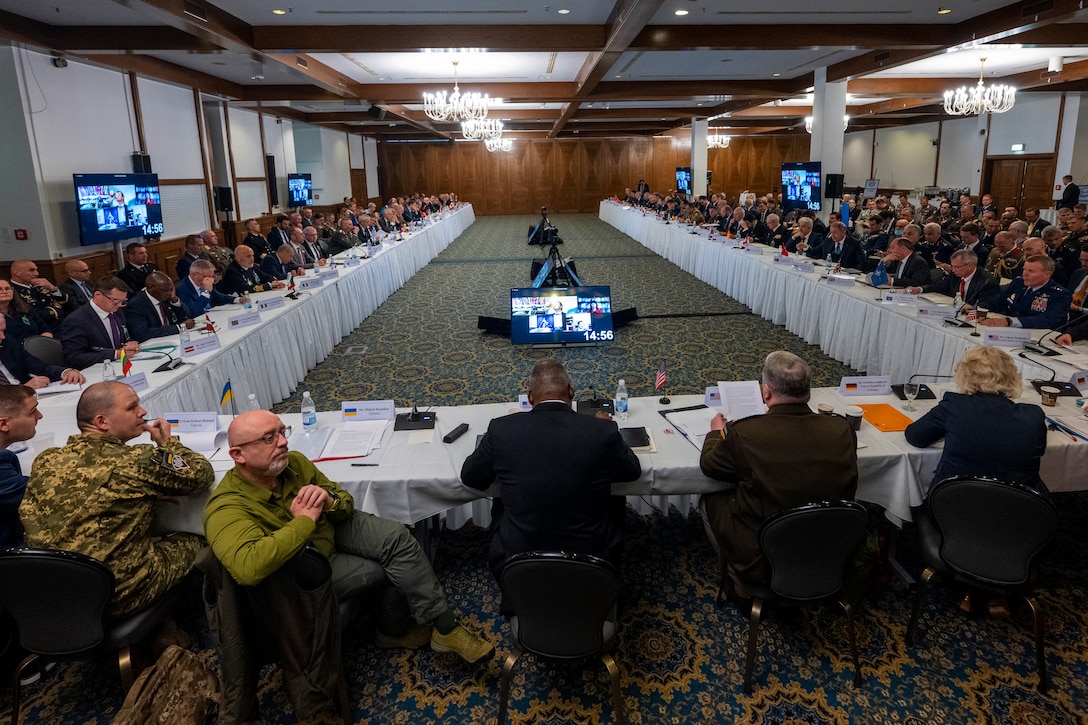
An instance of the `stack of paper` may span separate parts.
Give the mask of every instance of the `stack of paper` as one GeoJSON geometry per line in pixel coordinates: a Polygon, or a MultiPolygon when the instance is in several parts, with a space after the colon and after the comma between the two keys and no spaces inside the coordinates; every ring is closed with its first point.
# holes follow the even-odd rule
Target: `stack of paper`
{"type": "Polygon", "coordinates": [[[759,382],[754,380],[729,382],[719,381],[718,386],[721,399],[721,412],[727,421],[734,421],[751,416],[764,414],[766,410],[759,382]]]}
{"type": "Polygon", "coordinates": [[[330,460],[368,456],[379,447],[389,421],[385,420],[362,421],[343,423],[332,429],[319,458],[313,460],[330,460]]]}

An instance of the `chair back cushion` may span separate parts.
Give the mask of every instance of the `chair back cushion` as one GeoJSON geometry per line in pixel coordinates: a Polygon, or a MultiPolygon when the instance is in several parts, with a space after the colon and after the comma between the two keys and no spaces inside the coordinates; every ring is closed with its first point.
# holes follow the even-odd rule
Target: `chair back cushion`
{"type": "Polygon", "coordinates": [[[844,568],[865,535],[868,514],[862,505],[852,501],[834,501],[808,504],[784,510],[767,519],[760,530],[760,547],[771,569],[770,588],[778,596],[799,601],[812,601],[832,596],[842,588],[844,568]]]}
{"type": "Polygon", "coordinates": [[[519,648],[544,657],[559,659],[581,658],[607,651],[611,644],[606,623],[613,617],[620,589],[620,579],[614,567],[603,559],[588,555],[550,552],[531,552],[511,557],[502,571],[502,586],[506,597],[516,614],[517,626],[513,628],[515,640],[519,648]]]}
{"type": "Polygon", "coordinates": [[[1046,495],[1028,487],[985,478],[960,476],[942,481],[931,490],[926,502],[929,515],[938,528],[941,539],[939,551],[942,562],[956,572],[998,586],[1016,586],[1028,583],[1032,576],[1032,563],[1037,554],[1053,540],[1057,530],[1057,516],[1055,508],[1046,495]]]}
{"type": "Polygon", "coordinates": [[[73,656],[93,649],[103,642],[105,637],[104,616],[114,589],[114,575],[104,564],[86,556],[65,551],[30,549],[7,549],[0,552],[0,603],[9,610],[16,621],[22,646],[28,651],[49,657],[73,656]]]}
{"type": "Polygon", "coordinates": [[[23,345],[25,351],[48,365],[57,365],[64,366],[64,357],[62,345],[58,339],[39,335],[34,335],[24,340],[23,345]]]}

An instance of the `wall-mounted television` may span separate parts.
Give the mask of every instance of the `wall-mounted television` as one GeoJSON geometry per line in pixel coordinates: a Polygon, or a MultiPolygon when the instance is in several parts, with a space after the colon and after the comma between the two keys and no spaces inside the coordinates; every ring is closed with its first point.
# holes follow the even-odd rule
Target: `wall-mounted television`
{"type": "Polygon", "coordinates": [[[676,188],[677,192],[690,196],[692,193],[692,172],[691,167],[676,167],[676,188]]]}
{"type": "Polygon", "coordinates": [[[815,211],[821,211],[821,162],[790,162],[781,164],[783,204],[783,210],[787,212],[793,209],[807,209],[815,211]]]}
{"type": "Polygon", "coordinates": [[[308,173],[294,173],[288,175],[288,191],[289,207],[301,207],[313,204],[312,176],[308,173]]]}
{"type": "Polygon", "coordinates": [[[158,178],[156,174],[73,174],[81,244],[85,246],[120,241],[139,236],[161,236],[164,232],[158,178]]]}
{"type": "Polygon", "coordinates": [[[607,285],[586,287],[542,288],[513,288],[510,295],[511,313],[511,342],[515,344],[559,344],[611,342],[613,335],[610,289],[607,285]]]}

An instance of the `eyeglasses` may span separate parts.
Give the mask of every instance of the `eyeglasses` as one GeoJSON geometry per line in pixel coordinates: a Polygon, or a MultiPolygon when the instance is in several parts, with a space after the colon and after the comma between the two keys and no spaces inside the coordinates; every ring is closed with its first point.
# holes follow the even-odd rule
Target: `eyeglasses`
{"type": "Polygon", "coordinates": [[[277,431],[268,433],[256,439],[247,442],[236,444],[236,448],[257,443],[262,443],[267,446],[272,446],[277,444],[281,435],[285,440],[290,437],[292,430],[291,426],[280,427],[277,431]]]}
{"type": "Polygon", "coordinates": [[[116,299],[107,295],[103,295],[106,299],[121,307],[127,306],[127,298],[116,299]]]}

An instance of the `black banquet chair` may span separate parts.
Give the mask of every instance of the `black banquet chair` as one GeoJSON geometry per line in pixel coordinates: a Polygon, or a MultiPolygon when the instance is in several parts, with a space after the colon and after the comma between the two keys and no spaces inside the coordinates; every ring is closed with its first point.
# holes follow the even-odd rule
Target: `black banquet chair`
{"type": "Polygon", "coordinates": [[[502,572],[502,588],[507,601],[515,612],[509,622],[515,650],[505,661],[501,675],[498,725],[505,724],[512,670],[522,654],[528,652],[544,659],[568,661],[600,656],[610,675],[615,723],[625,723],[625,713],[618,668],[610,653],[614,646],[616,627],[616,606],[621,586],[619,575],[609,562],[594,556],[562,552],[529,552],[514,556],[506,563],[502,572]]]}
{"type": "Polygon", "coordinates": [[[120,619],[109,617],[108,606],[115,588],[115,577],[105,564],[88,556],[59,550],[13,548],[0,550],[0,602],[15,619],[21,646],[30,653],[20,664],[13,677],[12,723],[20,720],[20,680],[24,672],[37,661],[47,662],[88,657],[103,649],[117,652],[122,686],[127,693],[135,678],[130,648],[153,632],[178,599],[181,591],[176,587],[139,613],[120,619]]]}
{"type": "Polygon", "coordinates": [[[750,694],[763,605],[767,602],[799,607],[818,605],[834,599],[845,612],[851,653],[855,671],[854,686],[860,686],[862,682],[856,639],[852,604],[839,596],[844,584],[844,570],[865,535],[868,517],[866,509],[858,502],[842,500],[811,503],[783,510],[768,518],[761,527],[759,537],[761,550],[770,567],[770,584],[744,581],[744,585],[753,601],[749,618],[749,631],[744,680],[744,691],[750,694]]]}
{"type": "Polygon", "coordinates": [[[59,339],[40,335],[35,335],[24,339],[23,346],[25,351],[48,365],[54,365],[65,366],[62,344],[59,339]]]}
{"type": "Polygon", "coordinates": [[[932,577],[938,573],[954,582],[1012,600],[1024,599],[1033,613],[1039,691],[1045,693],[1048,688],[1044,643],[1044,620],[1039,604],[1032,595],[1037,578],[1036,558],[1055,538],[1058,523],[1056,509],[1046,495],[1028,487],[983,477],[957,476],[941,481],[932,488],[925,502],[924,513],[918,520],[918,535],[925,569],[920,578],[913,610],[906,634],[906,643],[912,646],[917,632],[921,607],[932,577]]]}

